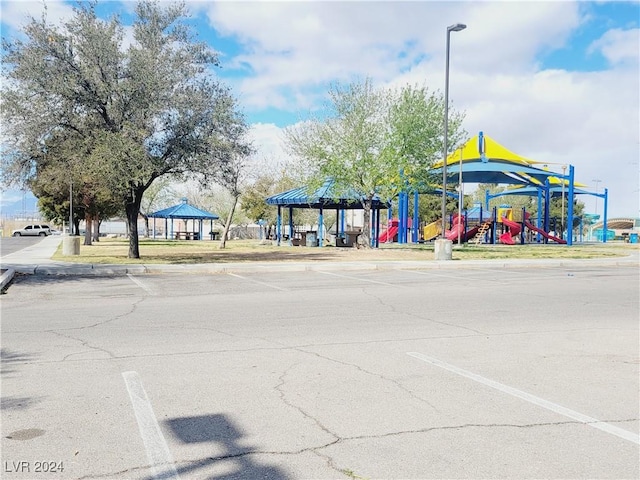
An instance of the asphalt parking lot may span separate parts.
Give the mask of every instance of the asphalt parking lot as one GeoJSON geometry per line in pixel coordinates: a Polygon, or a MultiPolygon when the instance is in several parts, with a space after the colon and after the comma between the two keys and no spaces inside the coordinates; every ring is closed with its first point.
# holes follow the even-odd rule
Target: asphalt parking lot
{"type": "Polygon", "coordinates": [[[203,275],[189,274],[104,277],[60,276],[18,276],[2,298],[2,478],[208,478],[330,479],[335,478],[639,478],[639,278],[637,266],[586,267],[464,268],[447,270],[323,271],[203,275]]]}

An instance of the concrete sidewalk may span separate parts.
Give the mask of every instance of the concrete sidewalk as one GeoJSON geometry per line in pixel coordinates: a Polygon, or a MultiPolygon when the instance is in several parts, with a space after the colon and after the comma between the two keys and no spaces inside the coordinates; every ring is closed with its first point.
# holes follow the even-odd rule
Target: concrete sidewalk
{"type": "Polygon", "coordinates": [[[298,262],[259,262],[192,264],[121,264],[115,265],[95,264],[55,261],[51,258],[62,241],[62,236],[50,236],[29,247],[1,257],[0,261],[3,272],[0,282],[0,288],[4,288],[11,280],[16,273],[38,275],[97,275],[106,276],[136,274],[184,273],[201,274],[230,273],[306,271],[318,270],[327,271],[410,269],[490,268],[519,268],[553,266],[564,266],[569,267],[583,265],[596,266],[639,265],[639,252],[635,251],[626,257],[587,259],[506,259],[438,261],[427,258],[421,261],[365,261],[343,262],[320,261],[298,262]]]}

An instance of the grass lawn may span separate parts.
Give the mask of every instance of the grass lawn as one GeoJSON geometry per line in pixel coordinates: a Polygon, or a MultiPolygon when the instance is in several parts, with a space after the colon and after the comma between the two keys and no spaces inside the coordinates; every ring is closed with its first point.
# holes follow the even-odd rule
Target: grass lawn
{"type": "MultiPolygon", "coordinates": [[[[344,261],[348,262],[371,261],[434,260],[433,244],[415,245],[384,244],[378,249],[337,248],[332,246],[322,248],[278,246],[274,244],[265,245],[256,240],[235,240],[227,241],[225,250],[218,249],[219,242],[205,241],[181,241],[140,239],[140,259],[128,259],[128,240],[103,238],[90,246],[81,245],[79,256],[63,256],[61,245],[52,258],[61,261],[97,264],[180,264],[287,261],[307,262],[318,261],[344,261]]],[[[616,243],[580,245],[569,247],[565,245],[488,245],[476,246],[472,245],[454,246],[453,253],[453,260],[484,259],[524,259],[547,258],[572,259],[622,257],[638,250],[639,244],[616,243]]]]}

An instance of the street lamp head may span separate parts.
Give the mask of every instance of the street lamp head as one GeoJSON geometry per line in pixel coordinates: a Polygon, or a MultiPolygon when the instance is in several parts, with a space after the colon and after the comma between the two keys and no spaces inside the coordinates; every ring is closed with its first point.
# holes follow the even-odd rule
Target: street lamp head
{"type": "Polygon", "coordinates": [[[450,31],[460,31],[465,29],[466,27],[466,25],[464,24],[458,23],[447,27],[447,30],[450,31]]]}

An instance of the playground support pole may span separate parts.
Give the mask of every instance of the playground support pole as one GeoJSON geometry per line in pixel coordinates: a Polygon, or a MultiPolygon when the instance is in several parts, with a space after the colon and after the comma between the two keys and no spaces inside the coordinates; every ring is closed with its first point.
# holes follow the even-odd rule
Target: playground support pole
{"type": "Polygon", "coordinates": [[[277,242],[277,246],[280,246],[281,238],[281,220],[282,222],[281,215],[281,207],[279,204],[278,208],[277,217],[276,227],[277,231],[276,230],[277,242]]]}
{"type": "Polygon", "coordinates": [[[376,223],[375,244],[375,248],[379,248],[380,225],[381,210],[377,208],[376,213],[376,223]]]}
{"type": "Polygon", "coordinates": [[[289,207],[288,209],[289,219],[289,239],[288,243],[291,247],[293,244],[292,240],[293,236],[293,207],[289,207]]]}
{"type": "Polygon", "coordinates": [[[524,245],[525,243],[525,229],[526,211],[525,207],[522,207],[522,212],[521,231],[521,244],[524,245]]]}
{"type": "Polygon", "coordinates": [[[323,247],[323,217],[323,208],[320,208],[319,212],[318,223],[318,243],[319,247],[323,247]]]}
{"type": "MultiPolygon", "coordinates": [[[[543,231],[548,232],[549,230],[549,221],[550,199],[550,193],[549,182],[548,177],[545,182],[545,195],[544,218],[544,226],[543,231]]],[[[545,245],[549,241],[545,237],[544,241],[545,245]]]]}
{"type": "Polygon", "coordinates": [[[403,216],[404,212],[404,192],[400,192],[398,195],[398,228],[397,232],[398,240],[399,245],[404,243],[404,237],[403,233],[404,227],[404,220],[403,216]]]}
{"type": "Polygon", "coordinates": [[[493,209],[493,216],[492,214],[493,220],[493,226],[491,234],[491,244],[495,244],[496,243],[497,231],[497,207],[494,206],[493,209]]]}
{"type": "Polygon", "coordinates": [[[417,190],[414,193],[413,221],[412,229],[413,231],[413,243],[418,243],[419,239],[418,213],[419,201],[419,194],[417,190]]]}
{"type": "Polygon", "coordinates": [[[403,215],[405,223],[404,232],[404,242],[405,244],[409,243],[409,207],[409,193],[407,192],[404,197],[404,213],[403,215]]]}
{"type": "Polygon", "coordinates": [[[489,194],[490,196],[489,190],[485,190],[485,208],[487,211],[488,213],[489,209],[489,194]]]}
{"type": "Polygon", "coordinates": [[[392,209],[390,206],[387,210],[387,236],[386,241],[387,243],[391,243],[393,241],[392,237],[390,240],[389,235],[389,228],[391,227],[392,217],[392,209]]]}
{"type": "Polygon", "coordinates": [[[606,187],[604,190],[604,199],[603,220],[603,242],[606,243],[607,239],[607,227],[608,205],[608,190],[606,187]]]}
{"type": "Polygon", "coordinates": [[[573,246],[573,224],[574,202],[574,165],[569,165],[569,179],[568,196],[567,231],[567,246],[573,246]]]}
{"type": "Polygon", "coordinates": [[[376,210],[372,208],[371,212],[369,230],[369,245],[370,247],[374,247],[375,243],[375,239],[376,231],[375,233],[376,217],[376,210]]]}
{"type": "MultiPolygon", "coordinates": [[[[535,225],[539,228],[542,228],[542,191],[539,187],[538,189],[538,193],[537,214],[537,225],[535,225]]],[[[536,237],[537,244],[538,243],[540,243],[542,237],[541,236],[539,232],[537,232],[536,237]]]]}

